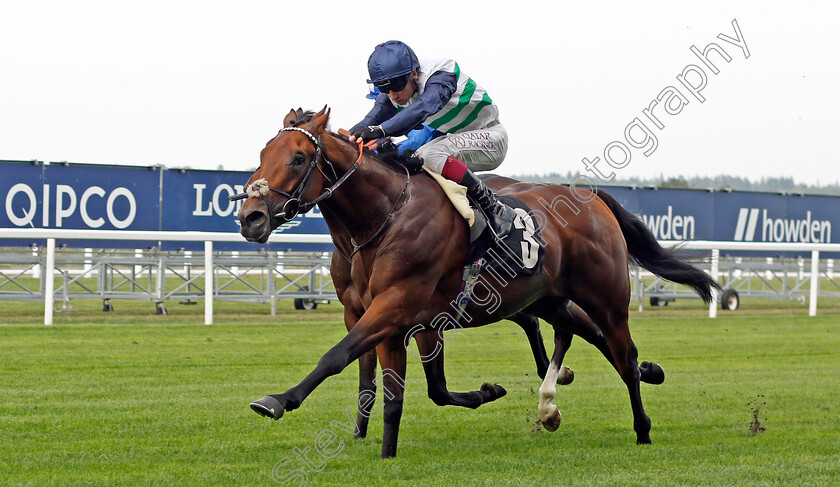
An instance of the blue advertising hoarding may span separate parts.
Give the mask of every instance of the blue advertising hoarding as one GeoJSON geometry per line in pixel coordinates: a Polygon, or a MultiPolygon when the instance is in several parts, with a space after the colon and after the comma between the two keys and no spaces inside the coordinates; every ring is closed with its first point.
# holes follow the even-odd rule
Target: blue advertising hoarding
{"type": "Polygon", "coordinates": [[[610,187],[601,187],[611,195],[629,211],[639,216],[659,240],[695,240],[708,239],[714,233],[715,221],[713,217],[716,193],[694,190],[610,187]]]}
{"type": "MultiPolygon", "coordinates": [[[[840,197],[809,195],[730,191],[612,187],[602,187],[626,208],[640,217],[659,240],[700,240],[756,242],[815,243],[830,243],[836,242],[831,231],[840,224],[840,197]]],[[[753,252],[723,252],[730,255],[757,255],[753,252]]],[[[789,256],[806,253],[784,253],[789,256]]]]}
{"type": "MultiPolygon", "coordinates": [[[[227,197],[241,192],[251,173],[231,171],[175,170],[167,170],[163,172],[162,187],[162,206],[164,210],[161,219],[162,229],[170,231],[205,231],[239,233],[239,223],[237,214],[244,200],[230,202],[227,197]]],[[[317,207],[305,215],[301,215],[277,228],[273,233],[314,234],[322,235],[330,233],[317,207]]],[[[261,245],[245,242],[243,237],[243,243],[218,242],[213,247],[220,250],[254,250],[259,249],[305,251],[333,251],[333,244],[271,244],[261,245]]],[[[203,244],[196,242],[162,242],[164,250],[180,248],[195,250],[203,249],[203,244]]]]}
{"type": "MultiPolygon", "coordinates": [[[[0,166],[3,175],[0,190],[5,192],[4,210],[0,217],[0,225],[9,228],[102,229],[109,230],[158,230],[160,209],[159,198],[159,189],[160,170],[155,167],[108,166],[64,163],[44,165],[24,164],[4,161],[0,166]]],[[[108,243],[109,247],[138,248],[156,245],[157,242],[115,241],[108,243]]],[[[101,246],[103,242],[71,240],[67,241],[57,241],[57,245],[77,247],[101,246]]],[[[23,242],[3,242],[19,246],[23,242]]]]}
{"type": "MultiPolygon", "coordinates": [[[[43,193],[44,163],[37,161],[0,161],[0,176],[0,192],[3,196],[3,205],[0,214],[0,228],[41,228],[43,219],[43,193]]],[[[0,245],[7,246],[15,246],[35,244],[43,245],[42,241],[35,239],[29,241],[0,241],[0,245]]]]}
{"type": "MultiPolygon", "coordinates": [[[[251,174],[243,171],[215,171],[78,164],[0,161],[0,228],[58,228],[227,232],[239,234],[237,213],[243,201],[230,202],[227,197],[241,191],[251,174]]],[[[840,225],[840,197],[751,192],[615,187],[601,187],[632,213],[639,215],[658,239],[668,241],[695,240],[826,243],[836,242],[832,231],[840,225]]],[[[329,234],[320,212],[316,209],[277,228],[274,233],[301,234],[329,234]]],[[[239,243],[216,243],[218,250],[252,250],[257,249],[311,251],[332,251],[332,244],[279,244],[257,245],[243,241],[239,243]]],[[[66,241],[67,246],[143,248],[158,243],[130,241],[66,241]]],[[[200,243],[165,242],[163,249],[203,249],[200,243]]],[[[17,246],[40,242],[9,240],[0,244],[17,246]]]]}

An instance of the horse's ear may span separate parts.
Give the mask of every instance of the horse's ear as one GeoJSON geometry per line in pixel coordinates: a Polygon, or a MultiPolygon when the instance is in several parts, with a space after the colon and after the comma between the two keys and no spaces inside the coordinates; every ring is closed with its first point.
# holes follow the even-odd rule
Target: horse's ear
{"type": "Polygon", "coordinates": [[[322,133],[326,129],[329,119],[330,109],[326,105],[323,109],[313,116],[311,123],[311,128],[313,133],[322,133]]]}
{"type": "Polygon", "coordinates": [[[300,114],[293,109],[288,113],[285,117],[283,121],[283,127],[285,128],[296,125],[300,114]]]}

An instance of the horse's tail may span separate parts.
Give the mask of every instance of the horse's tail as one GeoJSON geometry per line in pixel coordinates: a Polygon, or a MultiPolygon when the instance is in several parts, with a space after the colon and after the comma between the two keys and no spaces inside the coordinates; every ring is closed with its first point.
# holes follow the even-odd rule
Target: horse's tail
{"type": "Polygon", "coordinates": [[[710,275],[688,263],[679,248],[666,249],[660,246],[653,234],[640,219],[625,209],[612,197],[602,190],[598,188],[597,195],[609,208],[617,220],[627,245],[631,260],[640,266],[665,279],[691,287],[707,304],[712,300],[714,290],[720,291],[721,287],[710,275]]]}

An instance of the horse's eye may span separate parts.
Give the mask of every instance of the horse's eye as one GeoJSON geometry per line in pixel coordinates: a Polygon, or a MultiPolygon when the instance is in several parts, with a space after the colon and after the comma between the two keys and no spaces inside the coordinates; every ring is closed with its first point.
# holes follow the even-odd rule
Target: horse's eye
{"type": "Polygon", "coordinates": [[[292,162],[295,165],[300,165],[304,163],[305,162],[305,158],[303,154],[296,154],[292,162]]]}

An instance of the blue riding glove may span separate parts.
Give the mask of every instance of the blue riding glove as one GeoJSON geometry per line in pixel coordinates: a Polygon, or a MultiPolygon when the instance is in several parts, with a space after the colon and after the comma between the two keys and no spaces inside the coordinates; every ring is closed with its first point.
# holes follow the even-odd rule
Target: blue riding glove
{"type": "Polygon", "coordinates": [[[397,146],[400,154],[401,154],[408,150],[416,150],[418,149],[435,138],[444,135],[444,133],[438,131],[427,125],[422,125],[421,128],[415,129],[406,134],[406,139],[398,143],[397,146]]]}

